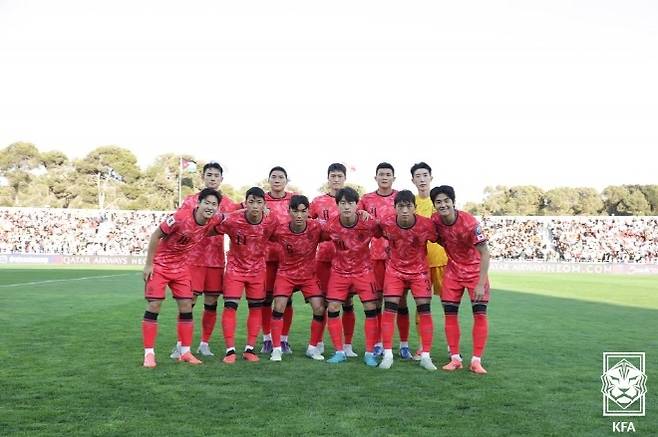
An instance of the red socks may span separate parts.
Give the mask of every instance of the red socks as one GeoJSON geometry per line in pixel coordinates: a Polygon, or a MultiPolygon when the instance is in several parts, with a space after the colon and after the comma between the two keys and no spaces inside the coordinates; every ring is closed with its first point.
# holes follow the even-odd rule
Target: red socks
{"type": "Polygon", "coordinates": [[[430,352],[432,346],[433,336],[433,321],[431,313],[423,313],[419,315],[420,319],[419,328],[420,333],[423,352],[430,352]]]}
{"type": "Polygon", "coordinates": [[[335,351],[343,351],[343,327],[340,320],[337,315],[334,317],[328,316],[327,326],[334,346],[335,351]]]}
{"type": "Polygon", "coordinates": [[[179,316],[177,326],[177,332],[181,342],[181,346],[190,347],[192,343],[194,329],[194,325],[192,317],[192,313],[180,313],[179,316]]]}
{"type": "Polygon", "coordinates": [[[215,326],[217,317],[217,305],[204,305],[204,309],[202,317],[202,330],[201,341],[207,343],[209,342],[211,336],[215,326]]]}
{"type": "Polygon", "coordinates": [[[364,326],[365,330],[365,344],[366,352],[372,353],[374,348],[374,344],[379,336],[378,321],[378,317],[374,316],[370,316],[366,315],[364,326]]]}
{"type": "Polygon", "coordinates": [[[284,321],[281,317],[284,315],[276,311],[272,311],[271,316],[271,329],[272,343],[273,347],[281,347],[281,338],[282,332],[284,325],[284,321]]]}
{"type": "Polygon", "coordinates": [[[408,308],[398,308],[397,319],[397,324],[400,340],[402,342],[408,342],[410,329],[410,323],[409,312],[408,308]]]}
{"type": "Polygon", "coordinates": [[[283,315],[283,322],[282,335],[288,335],[292,324],[293,317],[294,311],[292,305],[289,303],[286,307],[286,308],[283,315]]]}
{"type": "Polygon", "coordinates": [[[344,334],[346,344],[351,344],[355,328],[355,316],[353,306],[343,307],[342,323],[342,327],[344,334]]]}
{"type": "Polygon", "coordinates": [[[225,307],[222,316],[222,326],[226,349],[235,347],[236,316],[236,309],[231,307],[225,307]]]}
{"type": "Polygon", "coordinates": [[[473,347],[473,355],[477,357],[481,357],[483,353],[487,341],[488,335],[488,319],[486,313],[477,313],[473,315],[474,317],[474,322],[472,331],[473,347]]]}
{"type": "Polygon", "coordinates": [[[261,328],[262,316],[263,308],[261,305],[255,306],[250,305],[248,310],[247,331],[247,345],[253,346],[256,344],[256,340],[261,328]]]}
{"type": "MultiPolygon", "coordinates": [[[[396,313],[392,311],[384,310],[381,320],[381,335],[384,349],[392,349],[393,344],[394,328],[394,320],[396,316],[396,313]]],[[[398,318],[399,321],[399,315],[398,318]]]]}
{"type": "Polygon", "coordinates": [[[154,348],[155,342],[157,336],[158,328],[158,324],[157,320],[148,320],[144,319],[142,322],[142,331],[144,348],[154,348]]]}
{"type": "Polygon", "coordinates": [[[445,332],[448,345],[449,346],[451,355],[459,354],[460,326],[459,328],[458,318],[458,314],[445,314],[445,332]]]}
{"type": "Polygon", "coordinates": [[[324,328],[324,316],[320,316],[322,320],[318,320],[315,315],[311,322],[311,334],[309,342],[310,346],[316,346],[318,342],[322,341],[322,339],[324,328]]]}

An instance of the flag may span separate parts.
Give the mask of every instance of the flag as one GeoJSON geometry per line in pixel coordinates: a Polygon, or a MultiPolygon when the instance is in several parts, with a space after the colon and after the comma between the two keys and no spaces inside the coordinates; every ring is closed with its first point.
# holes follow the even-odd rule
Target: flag
{"type": "Polygon", "coordinates": [[[195,161],[186,159],[185,158],[181,158],[181,168],[183,172],[192,173],[196,172],[197,170],[197,164],[195,161]]]}

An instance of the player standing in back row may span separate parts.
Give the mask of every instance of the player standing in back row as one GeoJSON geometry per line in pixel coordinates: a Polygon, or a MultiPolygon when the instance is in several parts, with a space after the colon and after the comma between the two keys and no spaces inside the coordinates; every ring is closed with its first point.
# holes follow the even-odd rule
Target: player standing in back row
{"type": "MultiPolygon", "coordinates": [[[[223,279],[225,263],[224,238],[223,233],[212,237],[206,237],[190,251],[189,260],[192,288],[194,295],[192,303],[193,308],[199,295],[204,295],[204,309],[202,317],[202,328],[200,342],[197,352],[205,356],[213,356],[208,344],[216,323],[217,313],[217,300],[223,289],[223,279]]],[[[218,162],[212,161],[204,165],[202,176],[205,188],[219,190],[223,177],[223,169],[218,162]]],[[[234,202],[226,196],[222,197],[216,214],[229,213],[238,210],[241,206],[234,202]]],[[[189,195],[185,198],[181,208],[193,209],[197,206],[199,193],[189,195]]],[[[180,349],[181,343],[180,338],[170,357],[177,360],[180,356],[180,349]]]]}
{"type": "Polygon", "coordinates": [[[439,243],[446,249],[449,259],[442,285],[442,300],[445,316],[445,332],[452,360],[443,366],[443,370],[452,371],[463,368],[459,347],[460,333],[458,317],[458,310],[465,289],[467,289],[471,300],[474,320],[472,333],[473,341],[473,353],[470,366],[471,371],[478,374],[488,373],[481,364],[481,359],[488,336],[487,306],[490,298],[488,275],[489,261],[490,257],[485,236],[482,232],[481,226],[473,216],[466,212],[455,210],[455,192],[451,186],[444,185],[431,189],[430,196],[437,211],[432,217],[439,236],[439,243]]]}
{"type": "MultiPolygon", "coordinates": [[[[376,191],[365,194],[359,202],[358,208],[366,211],[375,219],[382,219],[386,217],[395,215],[394,200],[397,191],[392,188],[395,177],[395,169],[390,163],[382,162],[376,168],[375,180],[378,186],[376,191]]],[[[378,297],[377,304],[377,311],[378,329],[374,351],[375,356],[381,356],[383,352],[381,333],[381,313],[383,302],[383,287],[386,269],[386,263],[389,257],[388,241],[382,238],[376,238],[371,241],[370,250],[377,293],[378,297]]],[[[406,317],[406,326],[403,320],[400,335],[401,340],[408,341],[409,323],[408,309],[405,303],[397,318],[406,317]]],[[[406,354],[403,358],[410,359],[411,355],[407,346],[406,354]]]]}
{"type": "MultiPolygon", "coordinates": [[[[281,256],[281,249],[278,244],[270,242],[267,247],[266,270],[267,270],[265,287],[266,293],[262,314],[262,324],[263,340],[261,353],[272,353],[272,341],[270,324],[274,285],[281,256]]],[[[271,190],[265,194],[266,207],[278,222],[288,221],[288,207],[293,193],[285,191],[288,181],[287,171],[281,166],[275,166],[269,171],[268,182],[271,190]]],[[[289,299],[283,315],[283,327],[281,333],[281,346],[283,353],[293,353],[287,340],[293,316],[292,299],[289,299]]]]}

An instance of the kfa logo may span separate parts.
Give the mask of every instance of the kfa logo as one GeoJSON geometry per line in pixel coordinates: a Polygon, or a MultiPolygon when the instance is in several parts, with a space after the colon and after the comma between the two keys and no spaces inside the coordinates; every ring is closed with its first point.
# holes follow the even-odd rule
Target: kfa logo
{"type": "Polygon", "coordinates": [[[601,377],[602,385],[601,391],[603,395],[603,416],[645,416],[646,379],[645,368],[645,352],[603,352],[603,373],[601,377]]]}

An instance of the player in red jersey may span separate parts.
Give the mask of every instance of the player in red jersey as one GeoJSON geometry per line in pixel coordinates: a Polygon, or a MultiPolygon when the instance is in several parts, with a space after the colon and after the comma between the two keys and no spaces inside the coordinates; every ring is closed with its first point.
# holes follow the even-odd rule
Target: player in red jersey
{"type": "Polygon", "coordinates": [[[224,310],[222,316],[222,325],[226,348],[226,354],[223,361],[228,364],[235,364],[236,357],[235,346],[236,312],[244,289],[249,309],[247,325],[247,340],[243,358],[248,361],[260,361],[254,351],[254,346],[261,327],[262,305],[265,298],[266,252],[268,241],[278,222],[272,214],[264,215],[265,194],[260,187],[252,187],[246,192],[245,199],[246,210],[236,212],[228,216],[216,229],[230,237],[231,242],[224,280],[224,310]]]}
{"type": "MultiPolygon", "coordinates": [[[[335,197],[337,192],[344,187],[347,173],[346,167],[339,163],[331,163],[327,170],[327,193],[314,198],[310,205],[309,217],[327,221],[339,215],[338,207],[335,197]]],[[[328,241],[319,244],[316,259],[316,272],[322,292],[326,295],[331,269],[331,264],[335,251],[333,243],[328,241]]],[[[355,357],[358,355],[353,351],[352,342],[355,325],[354,309],[352,301],[352,294],[350,294],[343,305],[342,322],[344,337],[344,351],[347,357],[355,357]]],[[[318,352],[323,353],[325,344],[321,340],[317,346],[318,352]]]]}
{"type": "Polygon", "coordinates": [[[347,361],[343,348],[342,327],[339,317],[341,307],[352,289],[358,294],[365,311],[365,326],[366,352],[363,359],[368,366],[377,366],[377,361],[372,353],[377,333],[377,311],[376,306],[377,296],[369,250],[369,244],[373,237],[381,237],[381,232],[376,220],[365,220],[357,214],[358,194],[354,189],[347,187],[337,191],[336,200],[341,215],[328,221],[322,238],[331,240],[335,247],[336,253],[333,259],[326,299],[328,303],[328,328],[336,353],[327,361],[333,364],[347,361]]]}
{"type": "MultiPolygon", "coordinates": [[[[224,234],[211,237],[205,237],[202,242],[194,247],[189,256],[190,271],[194,296],[192,304],[194,308],[198,296],[204,294],[204,310],[202,316],[202,329],[200,343],[197,352],[205,356],[213,356],[208,344],[216,323],[218,298],[222,291],[225,261],[224,254],[224,234]]],[[[223,178],[223,169],[219,163],[212,161],[204,165],[202,175],[205,187],[218,190],[223,178]]],[[[226,196],[222,196],[218,209],[217,214],[233,212],[240,209],[240,205],[234,202],[226,196]]],[[[183,201],[182,208],[196,208],[198,193],[189,195],[183,201]]],[[[169,357],[177,360],[180,356],[180,348],[181,344],[180,339],[169,357]]]]}
{"type": "Polygon", "coordinates": [[[454,209],[455,193],[453,188],[445,185],[431,189],[430,196],[437,212],[431,217],[437,228],[440,243],[445,249],[449,257],[443,281],[441,297],[445,315],[445,332],[452,360],[442,368],[447,371],[453,371],[462,368],[462,360],[459,348],[460,331],[458,320],[458,311],[465,287],[471,299],[474,321],[472,333],[473,341],[473,354],[469,370],[479,374],[487,373],[480,362],[486,343],[488,335],[487,305],[490,298],[488,271],[490,257],[485,236],[482,232],[481,226],[473,216],[466,212],[454,209]]]}
{"type": "Polygon", "coordinates": [[[325,311],[324,296],[320,289],[315,272],[315,256],[322,232],[322,225],[317,221],[308,219],[309,202],[305,196],[293,195],[289,205],[289,220],[280,221],[270,239],[277,242],[282,250],[274,287],[274,294],[273,309],[271,313],[271,322],[273,349],[270,360],[275,361],[282,361],[282,343],[281,334],[283,327],[283,315],[294,289],[301,289],[305,299],[310,303],[313,311],[313,318],[311,324],[311,334],[306,355],[315,360],[325,359],[317,350],[317,344],[322,338],[325,311]]]}
{"type": "Polygon", "coordinates": [[[144,345],[144,367],[156,367],[154,347],[158,329],[157,319],[165,296],[165,290],[168,285],[177,302],[179,313],[177,331],[182,343],[179,360],[194,364],[202,364],[190,351],[194,328],[192,310],[192,301],[193,295],[189,270],[189,251],[202,241],[207,234],[215,234],[217,226],[223,217],[215,216],[218,205],[221,201],[221,196],[215,189],[205,188],[197,197],[197,207],[192,210],[181,208],[161,223],[150,238],[144,270],[145,294],[147,305],[142,324],[142,330],[144,345]]]}
{"type": "Polygon", "coordinates": [[[437,231],[431,219],[415,214],[416,202],[414,194],[408,190],[402,190],[395,195],[395,205],[396,215],[385,217],[379,221],[383,236],[389,241],[390,257],[387,263],[384,285],[384,312],[382,316],[382,335],[384,350],[384,355],[379,367],[389,369],[393,363],[392,349],[395,319],[401,297],[405,295],[406,289],[410,289],[417,305],[417,312],[420,316],[420,330],[422,346],[420,366],[428,370],[437,370],[436,366],[431,362],[430,351],[432,346],[433,326],[431,311],[432,291],[427,259],[426,242],[437,240],[437,231]]]}
{"type": "MultiPolygon", "coordinates": [[[[272,341],[270,324],[274,285],[281,256],[281,249],[278,244],[270,242],[267,249],[266,280],[266,297],[263,305],[262,318],[263,344],[260,353],[272,353],[272,341]]],[[[272,215],[279,221],[288,221],[288,207],[291,199],[292,193],[285,191],[288,182],[287,171],[282,166],[275,166],[269,171],[268,181],[270,185],[270,191],[265,194],[266,205],[272,215]]],[[[284,353],[293,353],[288,342],[288,337],[293,315],[292,299],[290,299],[284,311],[281,344],[284,353]]]]}
{"type": "MultiPolygon", "coordinates": [[[[397,191],[392,188],[395,177],[395,169],[390,163],[382,162],[376,168],[375,180],[378,186],[376,191],[365,194],[359,203],[359,209],[366,210],[374,219],[382,219],[386,217],[395,215],[394,200],[397,191]]],[[[371,241],[371,256],[373,263],[374,274],[378,296],[377,308],[378,328],[381,329],[381,309],[383,301],[383,286],[388,256],[388,243],[385,239],[381,238],[371,241]]],[[[401,340],[408,341],[409,329],[408,307],[404,301],[399,317],[406,318],[406,323],[400,333],[401,340]],[[403,330],[406,325],[406,334],[403,330]]],[[[374,351],[375,355],[379,356],[383,355],[383,350],[380,333],[378,333],[374,351]]]]}

